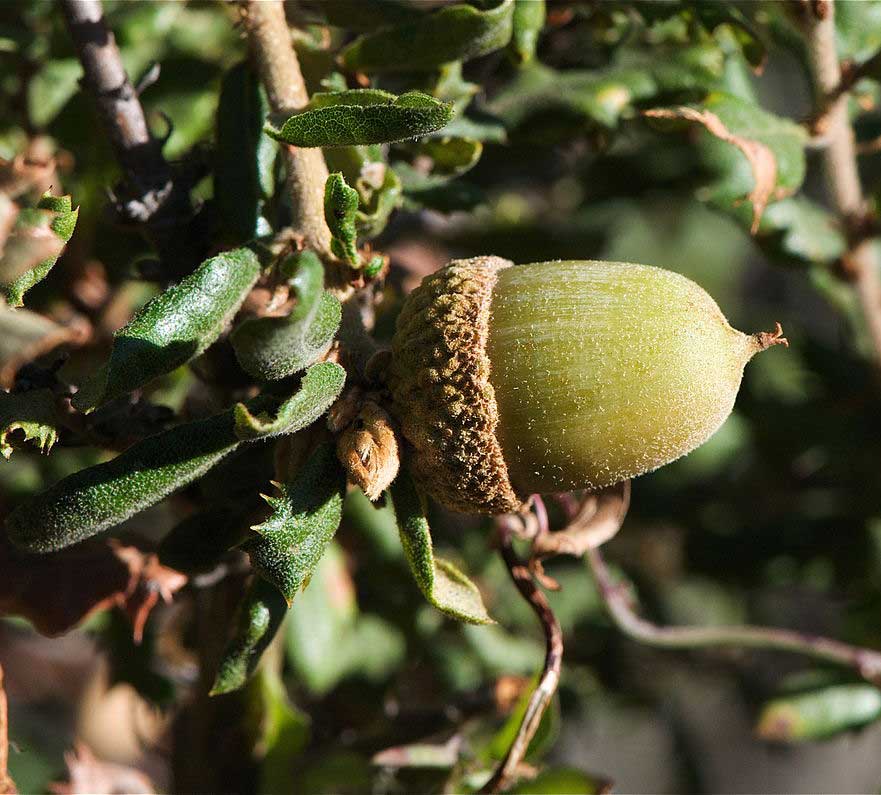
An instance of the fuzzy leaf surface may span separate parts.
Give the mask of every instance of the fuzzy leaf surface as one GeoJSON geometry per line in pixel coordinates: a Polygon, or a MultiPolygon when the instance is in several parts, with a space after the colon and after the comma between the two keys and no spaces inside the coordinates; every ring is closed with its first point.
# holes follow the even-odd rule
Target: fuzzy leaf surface
{"type": "Polygon", "coordinates": [[[206,472],[240,443],[235,434],[232,413],[228,411],[209,418],[178,426],[138,442],[112,460],[74,473],[18,507],[8,516],[6,524],[10,539],[22,550],[43,553],[56,551],[94,535],[121,522],[196,479],[206,472]]]}
{"type": "Polygon", "coordinates": [[[345,477],[332,445],[326,444],[319,447],[291,483],[280,486],[280,497],[265,497],[272,510],[271,517],[253,529],[257,535],[245,545],[255,571],[276,588],[290,606],[297,593],[308,581],[334,535],[341,521],[343,496],[345,489],[345,477]]]}
{"type": "Polygon", "coordinates": [[[319,418],[333,403],[342,391],[346,377],[346,370],[334,362],[323,362],[311,366],[305,373],[299,390],[279,406],[272,416],[266,412],[252,413],[252,408],[243,403],[237,404],[234,410],[235,422],[235,432],[239,439],[251,441],[258,439],[294,433],[306,427],[319,418]]]}
{"type": "Polygon", "coordinates": [[[391,487],[390,494],[397,519],[401,542],[416,583],[427,600],[441,611],[456,619],[475,624],[489,624],[494,622],[487,612],[478,589],[470,580],[451,563],[434,556],[429,527],[422,502],[409,476],[405,472],[401,472],[391,487]]]}
{"type": "Polygon", "coordinates": [[[277,589],[259,577],[255,577],[249,588],[239,609],[234,636],[226,647],[210,694],[219,695],[240,689],[253,673],[263,653],[274,637],[287,611],[287,605],[277,589]]]}
{"type": "Polygon", "coordinates": [[[280,142],[300,147],[329,147],[385,143],[415,138],[442,128],[453,118],[453,106],[415,90],[399,96],[376,90],[365,89],[315,95],[304,111],[287,119],[279,130],[269,125],[264,128],[266,133],[280,142]]]}
{"type": "Polygon", "coordinates": [[[310,366],[328,351],[341,321],[341,307],[339,301],[323,289],[323,266],[313,252],[305,251],[285,260],[281,267],[283,275],[288,275],[288,284],[297,297],[297,304],[287,317],[251,318],[240,324],[233,332],[230,337],[237,359],[244,370],[256,378],[269,381],[288,377],[310,366]]]}
{"type": "Polygon", "coordinates": [[[329,175],[325,185],[324,204],[325,219],[332,235],[331,250],[339,258],[354,266],[358,263],[356,219],[359,202],[358,192],[347,184],[342,173],[336,172],[329,175]]]}
{"type": "Polygon", "coordinates": [[[452,61],[466,61],[489,53],[506,46],[511,39],[513,28],[514,0],[503,0],[485,11],[466,4],[451,5],[418,20],[363,36],[344,49],[341,56],[346,67],[351,71],[387,72],[427,70],[452,61]]]}
{"type": "Polygon", "coordinates": [[[216,256],[204,262],[190,275],[152,300],[127,324],[114,334],[114,343],[109,361],[85,383],[72,402],[81,411],[90,411],[105,402],[146,384],[154,378],[172,371],[204,351],[216,340],[240,306],[260,274],[260,265],[254,252],[246,248],[239,248],[216,256]]]}

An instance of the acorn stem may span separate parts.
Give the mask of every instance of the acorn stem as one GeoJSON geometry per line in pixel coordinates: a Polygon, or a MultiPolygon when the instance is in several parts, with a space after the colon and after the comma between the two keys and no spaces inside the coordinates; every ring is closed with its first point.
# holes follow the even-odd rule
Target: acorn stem
{"type": "Polygon", "coordinates": [[[783,345],[788,348],[790,343],[787,338],[783,336],[783,330],[780,323],[776,322],[776,329],[772,332],[760,332],[753,335],[760,352],[775,345],[783,345]]]}

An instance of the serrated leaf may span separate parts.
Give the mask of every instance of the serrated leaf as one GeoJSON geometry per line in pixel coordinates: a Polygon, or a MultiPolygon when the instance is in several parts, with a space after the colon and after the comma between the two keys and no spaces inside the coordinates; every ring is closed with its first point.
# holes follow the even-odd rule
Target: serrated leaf
{"type": "Polygon", "coordinates": [[[788,120],[769,113],[751,102],[720,92],[714,92],[700,105],[653,109],[645,112],[648,117],[658,119],[677,119],[700,125],[706,132],[701,144],[702,158],[709,169],[718,174],[718,179],[704,192],[707,200],[725,207],[749,201],[752,207],[751,232],[758,232],[764,210],[771,201],[786,197],[801,187],[806,168],[804,151],[807,135],[803,128],[788,120]]]}
{"type": "Polygon", "coordinates": [[[530,62],[535,56],[538,39],[545,22],[546,14],[546,7],[545,0],[514,0],[513,23],[512,37],[509,46],[516,62],[521,64],[530,62]]]}
{"type": "Polygon", "coordinates": [[[347,184],[341,172],[330,173],[325,184],[324,203],[324,211],[325,219],[332,236],[331,249],[334,255],[353,266],[357,266],[359,262],[355,221],[359,203],[359,193],[347,184]]]}
{"type": "Polygon", "coordinates": [[[274,165],[278,149],[261,131],[269,111],[268,101],[258,77],[246,61],[229,69],[222,79],[216,119],[217,157],[214,179],[214,192],[225,229],[231,233],[235,243],[244,243],[257,235],[261,201],[272,194],[274,187],[274,165]]]}
{"type": "Polygon", "coordinates": [[[38,389],[21,393],[10,393],[0,392],[0,453],[7,461],[11,456],[15,447],[19,444],[17,440],[14,445],[9,435],[17,432],[22,435],[22,442],[30,442],[43,453],[48,453],[57,440],[55,398],[50,389],[38,389]]]}
{"type": "Polygon", "coordinates": [[[64,548],[114,526],[196,479],[237,447],[239,440],[235,435],[232,413],[228,411],[209,418],[178,426],[138,442],[110,461],[87,468],[66,477],[45,491],[19,506],[7,516],[6,525],[10,539],[17,547],[30,552],[45,553],[64,548]]]}
{"type": "Polygon", "coordinates": [[[26,208],[19,211],[13,229],[4,242],[0,264],[0,293],[5,299],[7,292],[15,300],[10,287],[20,279],[29,277],[29,272],[35,269],[41,269],[45,262],[54,263],[63,250],[65,243],[52,229],[52,224],[57,214],[51,211],[34,208],[26,208]]]}
{"type": "Polygon", "coordinates": [[[512,37],[514,0],[503,0],[487,10],[481,10],[469,5],[460,4],[449,6],[417,20],[361,37],[342,51],[341,58],[345,66],[351,71],[380,72],[413,71],[426,70],[454,61],[466,61],[489,53],[506,46],[512,37]]]}
{"type": "Polygon", "coordinates": [[[324,444],[317,449],[291,483],[281,486],[281,496],[267,499],[273,510],[269,518],[253,529],[257,535],[244,546],[250,557],[252,565],[258,574],[273,585],[290,605],[297,593],[308,581],[341,522],[343,496],[345,489],[345,477],[332,445],[324,444]]]}
{"type": "Polygon", "coordinates": [[[210,694],[219,695],[240,689],[253,673],[263,653],[275,635],[287,611],[287,605],[275,587],[255,576],[239,609],[234,635],[223,654],[210,694]]]}
{"type": "MultiPolygon", "coordinates": [[[[48,226],[62,242],[61,251],[72,235],[78,218],[79,208],[73,209],[71,196],[56,196],[45,194],[38,203],[36,208],[50,213],[48,226]]],[[[51,254],[31,268],[0,288],[0,292],[11,307],[22,307],[25,293],[48,275],[60,255],[60,250],[57,254],[51,254]]],[[[27,212],[19,214],[19,220],[27,217],[27,212]]]]}
{"type": "Polygon", "coordinates": [[[152,300],[127,324],[114,334],[114,343],[109,361],[87,381],[73,399],[73,404],[79,409],[87,412],[108,401],[142,386],[157,377],[175,369],[201,353],[215,341],[235,314],[260,274],[260,265],[254,252],[246,248],[239,248],[216,256],[204,262],[190,275],[152,300]]]}
{"type": "Polygon", "coordinates": [[[288,316],[275,318],[251,318],[240,324],[230,336],[237,359],[244,370],[256,378],[269,381],[282,379],[297,373],[315,362],[325,354],[331,345],[341,320],[341,307],[339,301],[323,289],[323,266],[315,254],[307,250],[286,259],[279,268],[297,298],[297,304],[288,316]]]}
{"type": "Polygon", "coordinates": [[[453,113],[452,106],[420,92],[412,91],[399,96],[376,90],[365,89],[326,94],[316,94],[305,110],[287,119],[279,130],[268,124],[264,129],[267,134],[281,142],[300,147],[329,147],[385,143],[415,138],[440,129],[451,120],[453,113]]]}
{"type": "Polygon", "coordinates": [[[447,615],[469,623],[478,624],[495,623],[487,612],[477,587],[451,563],[434,556],[429,527],[422,502],[408,474],[401,471],[391,488],[390,494],[398,524],[401,542],[416,583],[428,601],[447,615]]]}
{"type": "Polygon", "coordinates": [[[772,700],[763,707],[756,728],[756,733],[761,739],[792,743],[821,739],[846,730],[862,726],[875,720],[881,715],[881,690],[867,684],[843,684],[772,700]]]}
{"type": "Polygon", "coordinates": [[[237,404],[234,410],[236,435],[243,440],[253,440],[294,433],[308,426],[326,412],[342,391],[346,377],[346,370],[334,362],[323,362],[310,366],[304,376],[299,390],[276,409],[273,416],[266,412],[254,414],[249,406],[243,403],[237,404]]]}

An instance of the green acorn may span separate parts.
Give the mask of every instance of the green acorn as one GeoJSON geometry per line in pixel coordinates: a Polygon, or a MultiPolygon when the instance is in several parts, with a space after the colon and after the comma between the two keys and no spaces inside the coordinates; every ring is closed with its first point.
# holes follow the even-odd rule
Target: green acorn
{"type": "Polygon", "coordinates": [[[678,273],[644,265],[595,261],[557,261],[516,266],[495,256],[454,261],[425,280],[405,301],[393,340],[389,382],[397,418],[410,447],[410,467],[423,488],[442,504],[459,511],[495,514],[519,509],[530,494],[601,488],[655,469],[682,456],[706,441],[730,414],[746,364],[756,353],[776,344],[787,344],[778,323],[776,332],[747,335],[732,328],[713,299],[698,285],[678,273]]]}

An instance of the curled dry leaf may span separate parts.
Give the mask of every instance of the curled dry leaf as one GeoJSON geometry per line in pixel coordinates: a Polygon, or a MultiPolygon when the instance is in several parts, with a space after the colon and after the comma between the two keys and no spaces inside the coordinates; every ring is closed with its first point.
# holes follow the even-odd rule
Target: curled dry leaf
{"type": "Polygon", "coordinates": [[[9,389],[13,386],[17,371],[24,365],[65,343],[80,344],[86,341],[89,331],[87,326],[75,324],[63,326],[38,314],[22,309],[10,310],[0,304],[0,388],[9,389]]]}
{"type": "Polygon", "coordinates": [[[378,499],[398,474],[400,463],[398,442],[389,415],[375,402],[369,400],[364,403],[356,417],[340,435],[337,441],[337,455],[346,470],[349,480],[359,486],[371,501],[378,499]]]}
{"type": "Polygon", "coordinates": [[[712,135],[738,148],[746,157],[750,165],[754,179],[754,187],[746,198],[753,203],[753,219],[750,233],[757,234],[765,208],[775,193],[777,182],[777,163],[774,154],[770,148],[761,142],[733,134],[715,113],[686,106],[671,108],[660,108],[645,110],[644,115],[651,118],[668,119],[679,119],[700,124],[712,135]]]}
{"type": "Polygon", "coordinates": [[[125,610],[132,618],[134,639],[140,642],[147,617],[160,598],[169,602],[174,593],[186,584],[187,576],[160,564],[156,555],[112,539],[94,539],[63,551],[45,555],[27,555],[14,550],[7,540],[1,539],[0,544],[0,570],[7,573],[0,581],[0,615],[14,615],[26,617],[42,635],[53,636],[67,632],[94,612],[116,606],[125,610]]]}
{"type": "Polygon", "coordinates": [[[629,479],[594,493],[587,494],[578,505],[574,515],[565,528],[555,532],[543,532],[536,535],[533,541],[533,553],[535,557],[540,558],[558,554],[565,554],[579,557],[589,550],[596,548],[613,538],[620,528],[626,516],[630,501],[631,487],[629,479]]]}

